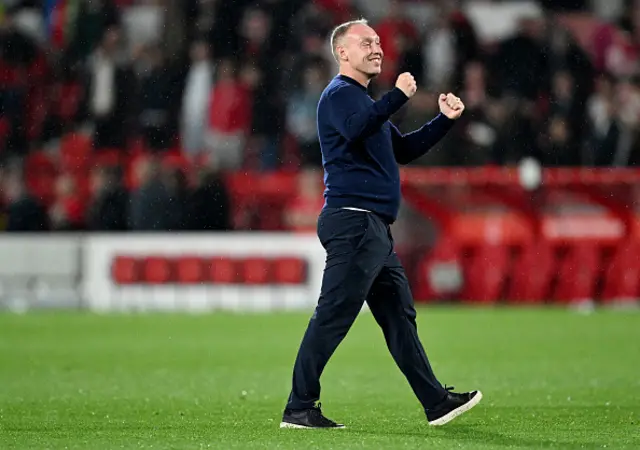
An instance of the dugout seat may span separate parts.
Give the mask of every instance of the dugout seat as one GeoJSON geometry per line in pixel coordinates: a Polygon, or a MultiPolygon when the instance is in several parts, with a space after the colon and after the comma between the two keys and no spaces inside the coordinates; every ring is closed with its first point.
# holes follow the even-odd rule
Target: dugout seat
{"type": "Polygon", "coordinates": [[[171,261],[167,258],[159,256],[152,256],[144,259],[142,265],[142,280],[147,284],[163,284],[173,282],[173,273],[171,261]]]}
{"type": "Polygon", "coordinates": [[[292,285],[296,285],[305,283],[307,276],[307,270],[306,263],[303,259],[296,257],[281,257],[273,260],[273,280],[275,284],[292,285]]]}
{"type": "Polygon", "coordinates": [[[481,245],[473,250],[470,258],[466,261],[464,286],[462,296],[462,300],[467,303],[493,303],[500,299],[507,276],[510,259],[509,248],[504,245],[497,244],[495,245],[481,245]]]}
{"type": "Polygon", "coordinates": [[[640,242],[636,241],[622,241],[617,247],[611,260],[606,269],[602,297],[603,303],[620,302],[635,302],[640,296],[640,242]]]}
{"type": "Polygon", "coordinates": [[[269,284],[271,281],[271,265],[269,260],[265,258],[255,257],[249,258],[242,261],[241,267],[242,279],[246,285],[260,285],[269,284]]]}
{"type": "Polygon", "coordinates": [[[118,255],[112,260],[111,273],[112,280],[117,284],[123,285],[134,284],[138,282],[140,278],[139,266],[139,262],[135,257],[123,256],[118,255]]]}
{"type": "Polygon", "coordinates": [[[183,256],[177,258],[175,261],[176,281],[181,284],[195,284],[202,283],[205,278],[205,264],[202,258],[195,256],[183,256]]]}
{"type": "Polygon", "coordinates": [[[554,249],[548,242],[541,241],[525,244],[517,258],[511,270],[511,277],[507,294],[507,301],[511,303],[540,303],[545,301],[549,297],[553,275],[556,269],[554,249]]]}
{"type": "Polygon", "coordinates": [[[572,303],[574,302],[593,299],[599,271],[600,253],[599,247],[595,244],[588,242],[581,242],[570,245],[565,256],[561,261],[559,265],[557,282],[552,297],[554,301],[561,303],[572,303]]]}
{"type": "Polygon", "coordinates": [[[237,282],[239,277],[237,261],[232,258],[226,257],[217,257],[210,260],[208,267],[207,277],[210,282],[218,284],[233,284],[237,282]]]}

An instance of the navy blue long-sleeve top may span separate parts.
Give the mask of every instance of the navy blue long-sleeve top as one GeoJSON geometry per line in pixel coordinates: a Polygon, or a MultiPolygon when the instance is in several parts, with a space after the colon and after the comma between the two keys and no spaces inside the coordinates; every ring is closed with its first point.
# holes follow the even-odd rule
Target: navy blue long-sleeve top
{"type": "Polygon", "coordinates": [[[330,208],[353,207],[375,212],[391,224],[396,220],[401,199],[400,180],[398,164],[407,164],[428,152],[430,148],[445,136],[455,121],[441,113],[417,130],[403,135],[388,119],[408,101],[408,97],[398,88],[393,88],[376,102],[370,97],[365,87],[352,78],[340,74],[333,78],[323,92],[317,107],[318,131],[324,168],[325,194],[325,205],[330,208]]]}

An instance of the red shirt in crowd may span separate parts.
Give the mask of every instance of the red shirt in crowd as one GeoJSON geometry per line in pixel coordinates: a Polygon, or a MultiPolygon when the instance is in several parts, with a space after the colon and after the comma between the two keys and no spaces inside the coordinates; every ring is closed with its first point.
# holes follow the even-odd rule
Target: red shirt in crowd
{"type": "Polygon", "coordinates": [[[249,132],[251,125],[251,93],[248,87],[238,80],[219,80],[211,91],[209,124],[210,128],[218,132],[231,134],[241,132],[249,132]]]}

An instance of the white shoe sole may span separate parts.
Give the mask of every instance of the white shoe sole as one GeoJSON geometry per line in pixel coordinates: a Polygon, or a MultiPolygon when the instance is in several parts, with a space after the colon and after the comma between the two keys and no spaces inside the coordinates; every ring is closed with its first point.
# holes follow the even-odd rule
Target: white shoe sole
{"type": "Polygon", "coordinates": [[[293,429],[342,429],[347,428],[343,425],[339,425],[338,427],[310,427],[302,425],[285,422],[281,422],[280,424],[280,428],[293,429]]]}
{"type": "Polygon", "coordinates": [[[440,426],[445,424],[449,422],[460,415],[470,410],[480,402],[482,398],[482,394],[479,390],[472,400],[468,402],[453,410],[444,416],[429,423],[429,425],[434,426],[440,426]]]}

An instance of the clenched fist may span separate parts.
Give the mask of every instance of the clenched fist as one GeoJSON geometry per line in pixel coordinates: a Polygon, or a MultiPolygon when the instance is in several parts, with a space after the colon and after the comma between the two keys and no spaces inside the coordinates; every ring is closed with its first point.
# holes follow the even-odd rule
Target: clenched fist
{"type": "Polygon", "coordinates": [[[462,114],[465,108],[464,104],[461,99],[450,93],[447,94],[440,94],[440,95],[438,100],[441,112],[450,119],[458,119],[462,114]]]}
{"type": "Polygon", "coordinates": [[[407,97],[411,98],[415,94],[417,89],[417,85],[415,79],[410,73],[406,72],[399,75],[396,82],[396,87],[400,89],[407,97]]]}

